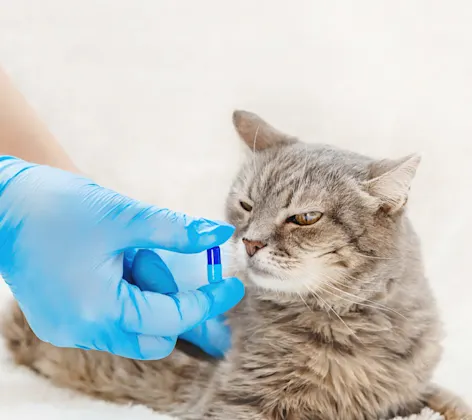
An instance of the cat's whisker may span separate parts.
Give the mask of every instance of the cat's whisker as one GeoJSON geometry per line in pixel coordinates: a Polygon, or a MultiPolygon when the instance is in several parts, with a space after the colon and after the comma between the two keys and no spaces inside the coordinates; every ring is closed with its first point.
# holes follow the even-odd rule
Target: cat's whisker
{"type": "MultiPolygon", "coordinates": [[[[363,283],[361,283],[361,287],[357,287],[346,283],[339,280],[335,280],[333,279],[332,281],[333,283],[346,288],[353,290],[365,292],[370,293],[378,293],[381,291],[380,288],[374,289],[370,289],[362,287],[365,284],[371,284],[371,282],[363,283]]],[[[355,279],[353,279],[357,281],[359,280],[355,279]]]]}
{"type": "MultiPolygon", "coordinates": [[[[334,284],[339,284],[339,281],[338,281],[325,273],[321,275],[323,276],[330,281],[328,282],[323,282],[323,284],[327,284],[346,294],[362,300],[379,306],[390,310],[391,309],[386,306],[382,304],[368,299],[363,297],[358,296],[342,290],[335,287],[334,284]]],[[[380,292],[380,290],[374,290],[374,292],[380,292]]],[[[365,288],[361,290],[365,291],[365,288]]]]}
{"type": "Polygon", "coordinates": [[[376,287],[379,286],[377,279],[372,278],[364,279],[362,280],[346,273],[341,274],[344,276],[343,280],[345,280],[349,279],[353,281],[357,282],[361,284],[361,290],[364,291],[368,292],[377,293],[381,292],[381,287],[376,287]],[[372,286],[373,284],[374,288],[372,289],[368,289],[363,286],[367,286],[366,285],[372,286]]]}
{"type": "Polygon", "coordinates": [[[297,294],[303,303],[304,303],[308,310],[313,311],[313,309],[309,307],[308,303],[307,303],[303,297],[300,292],[297,292],[297,294]]]}
{"type": "Polygon", "coordinates": [[[361,257],[373,259],[378,260],[393,260],[393,258],[383,257],[371,255],[361,253],[357,252],[353,252],[354,255],[361,256],[361,257]]]}
{"type": "MultiPolygon", "coordinates": [[[[334,283],[352,290],[357,290],[370,293],[378,293],[382,290],[378,289],[375,289],[359,288],[349,284],[345,283],[340,280],[336,280],[330,277],[328,278],[334,283]]],[[[305,274],[309,276],[314,274],[305,269],[303,267],[299,267],[298,270],[305,274]]],[[[360,280],[346,274],[342,273],[342,275],[347,277],[355,281],[361,282],[360,281],[360,280]]],[[[372,284],[372,282],[366,281],[368,282],[363,282],[363,284],[372,284]]]]}
{"type": "Polygon", "coordinates": [[[351,299],[340,296],[338,294],[324,288],[323,289],[323,285],[326,287],[327,283],[322,283],[324,284],[318,286],[320,290],[321,291],[342,300],[347,302],[353,305],[357,305],[361,306],[368,307],[380,310],[383,308],[379,308],[376,306],[365,304],[361,303],[363,302],[358,302],[351,299]]]}
{"type": "MultiPolygon", "coordinates": [[[[361,301],[357,302],[350,299],[346,299],[336,294],[325,289],[322,290],[356,305],[382,310],[394,313],[402,318],[407,319],[404,315],[393,309],[377,302],[372,301],[368,299],[362,298],[342,290],[333,285],[331,281],[327,282],[324,282],[323,285],[335,290],[338,292],[348,296],[355,299],[359,299],[361,301]],[[371,304],[366,304],[362,302],[368,302],[371,304]]],[[[322,289],[322,286],[319,287],[322,289]]]]}
{"type": "Polygon", "coordinates": [[[328,304],[322,297],[317,294],[315,290],[311,289],[311,288],[309,285],[302,281],[303,286],[318,300],[321,300],[321,303],[327,307],[328,311],[334,311],[331,305],[328,304]]]}
{"type": "Polygon", "coordinates": [[[366,280],[361,280],[355,277],[350,275],[347,273],[342,273],[342,275],[354,281],[360,282],[363,284],[372,284],[374,281],[373,277],[366,280]]]}
{"type": "Polygon", "coordinates": [[[328,313],[330,309],[335,315],[344,325],[358,341],[362,343],[362,342],[355,332],[351,329],[334,308],[330,305],[320,296],[306,284],[303,281],[303,284],[307,289],[309,291],[319,300],[321,300],[323,304],[327,306],[329,308],[328,313]]]}

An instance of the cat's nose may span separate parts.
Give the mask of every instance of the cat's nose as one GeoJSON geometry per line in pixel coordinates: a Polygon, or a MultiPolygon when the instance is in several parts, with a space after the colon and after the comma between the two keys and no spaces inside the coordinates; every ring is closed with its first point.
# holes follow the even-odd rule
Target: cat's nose
{"type": "Polygon", "coordinates": [[[260,241],[248,240],[250,239],[243,238],[242,240],[245,246],[247,254],[251,257],[255,255],[260,249],[264,248],[267,244],[264,243],[260,241]]]}

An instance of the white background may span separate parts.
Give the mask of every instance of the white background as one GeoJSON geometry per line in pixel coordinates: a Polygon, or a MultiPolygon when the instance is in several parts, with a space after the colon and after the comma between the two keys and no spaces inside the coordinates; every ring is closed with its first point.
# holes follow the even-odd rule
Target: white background
{"type": "MultiPolygon", "coordinates": [[[[472,3],[467,0],[365,1],[189,0],[169,1],[85,0],[0,0],[0,61],[80,167],[104,185],[145,200],[206,217],[222,217],[223,200],[240,158],[240,147],[231,125],[231,112],[235,107],[255,111],[282,129],[309,142],[328,142],[378,157],[396,157],[419,150],[424,158],[411,194],[411,215],[423,242],[427,271],[441,306],[448,336],[436,380],[472,401],[472,331],[469,304],[472,294],[472,281],[469,262],[472,258],[472,163],[472,3]]],[[[41,381],[3,361],[0,365],[0,414],[6,410],[15,415],[33,406],[37,417],[46,416],[45,403],[57,407],[47,413],[48,418],[79,418],[75,406],[41,381]]],[[[107,416],[117,419],[118,411],[107,416]]]]}

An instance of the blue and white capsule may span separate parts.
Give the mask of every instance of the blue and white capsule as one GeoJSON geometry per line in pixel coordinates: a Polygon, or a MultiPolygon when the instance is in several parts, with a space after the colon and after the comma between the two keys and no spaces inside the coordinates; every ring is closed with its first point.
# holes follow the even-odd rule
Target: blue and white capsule
{"type": "Polygon", "coordinates": [[[221,252],[219,246],[207,250],[207,276],[209,283],[214,283],[223,281],[222,273],[221,256],[221,252]]]}

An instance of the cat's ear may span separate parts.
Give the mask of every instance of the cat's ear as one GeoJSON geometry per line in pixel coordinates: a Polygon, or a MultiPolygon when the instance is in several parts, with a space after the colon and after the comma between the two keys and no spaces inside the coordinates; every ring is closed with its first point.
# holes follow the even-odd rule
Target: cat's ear
{"type": "Polygon", "coordinates": [[[279,131],[266,122],[261,118],[255,114],[250,112],[239,110],[233,111],[233,123],[239,135],[246,145],[255,151],[264,150],[268,148],[280,145],[287,145],[296,142],[296,139],[285,134],[279,131]]]}
{"type": "Polygon", "coordinates": [[[398,160],[383,160],[375,162],[370,165],[370,179],[364,183],[365,190],[373,197],[379,200],[380,206],[383,210],[389,213],[393,213],[401,209],[406,204],[411,184],[421,160],[420,154],[414,154],[398,160]]]}

